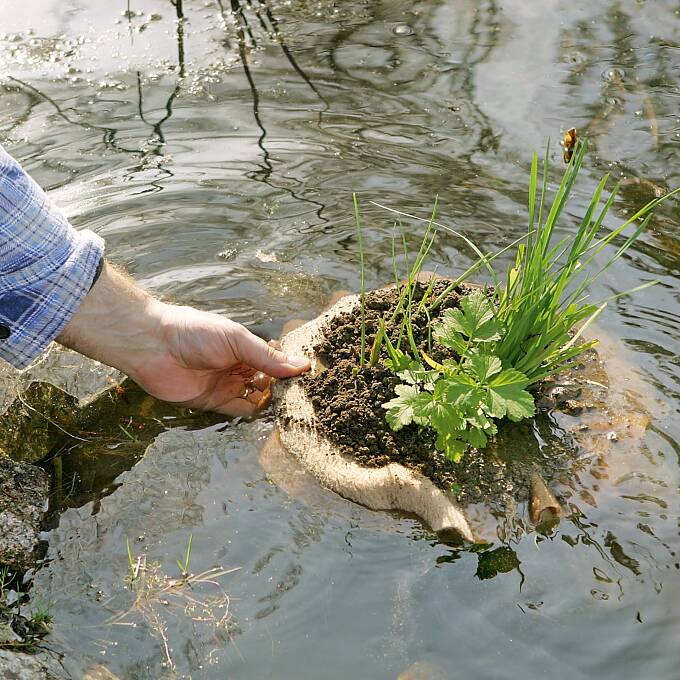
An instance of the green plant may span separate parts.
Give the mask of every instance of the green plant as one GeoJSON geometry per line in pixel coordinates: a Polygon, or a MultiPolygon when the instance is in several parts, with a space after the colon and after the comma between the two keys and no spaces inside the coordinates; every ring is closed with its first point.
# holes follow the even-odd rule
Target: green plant
{"type": "Polygon", "coordinates": [[[37,625],[50,624],[53,620],[52,610],[53,604],[51,601],[46,603],[38,602],[39,603],[34,603],[35,607],[29,619],[37,625]]]}
{"type": "Polygon", "coordinates": [[[125,434],[127,438],[134,442],[138,442],[140,440],[124,426],[120,423],[118,423],[118,426],[121,431],[125,434]]]}
{"type": "Polygon", "coordinates": [[[609,301],[653,285],[654,281],[612,296],[597,303],[588,302],[589,287],[623,255],[647,227],[655,207],[678,192],[680,188],[648,203],[620,226],[601,238],[596,238],[619,190],[618,183],[597,215],[597,209],[609,175],[602,178],[574,235],[553,243],[555,227],[572,191],[586,152],[587,143],[580,143],[566,170],[551,207],[546,216],[546,193],[549,149],[545,157],[542,184],[536,212],[538,173],[537,155],[533,154],[529,190],[529,232],[526,244],[518,245],[514,266],[508,268],[505,286],[497,291],[497,317],[507,331],[495,348],[504,365],[512,366],[525,373],[531,385],[559,370],[565,362],[597,344],[596,340],[579,342],[582,333],[601,312],[609,301]],[[607,247],[615,244],[626,228],[638,220],[642,220],[600,267],[591,273],[590,266],[607,247]]]}
{"type": "MultiPolygon", "coordinates": [[[[532,416],[535,410],[533,396],[525,390],[529,382],[526,375],[513,368],[504,368],[500,359],[495,352],[496,344],[503,339],[504,329],[496,317],[493,304],[483,292],[479,291],[462,298],[460,308],[446,310],[441,320],[434,324],[434,338],[440,344],[455,350],[457,358],[444,360],[441,364],[434,362],[425,352],[420,353],[433,370],[427,370],[418,360],[409,360],[406,368],[397,373],[404,382],[396,387],[397,396],[383,405],[388,422],[394,431],[412,423],[433,428],[437,432],[436,447],[451,460],[459,461],[469,445],[481,449],[498,430],[494,420],[506,417],[516,421],[532,416]]],[[[393,366],[395,359],[389,360],[393,366]]]]}
{"type": "Polygon", "coordinates": [[[27,597],[26,592],[21,589],[21,584],[17,582],[16,575],[11,572],[8,567],[4,566],[0,570],[0,612],[5,626],[13,631],[11,636],[0,637],[0,649],[11,649],[29,652],[35,651],[40,640],[51,632],[53,617],[52,612],[53,602],[31,601],[30,606],[30,611],[26,612],[22,605],[27,597]]]}
{"type": "Polygon", "coordinates": [[[9,567],[3,565],[0,569],[0,602],[4,599],[8,587],[13,579],[9,567]]]}
{"type": "Polygon", "coordinates": [[[190,534],[188,541],[185,558],[183,563],[178,560],[177,561],[178,566],[181,572],[183,578],[187,578],[190,574],[190,560],[193,536],[194,535],[190,534]]]}
{"type": "Polygon", "coordinates": [[[131,587],[138,578],[140,573],[141,565],[141,558],[134,559],[131,548],[130,543],[128,538],[126,538],[126,542],[128,562],[128,580],[131,587]]]}
{"type": "Polygon", "coordinates": [[[362,228],[358,205],[357,195],[354,192],[353,198],[355,213],[356,225],[359,248],[360,262],[361,292],[361,334],[360,357],[360,368],[363,370],[365,358],[366,337],[365,318],[365,278],[364,255],[362,232],[362,228]]]}
{"type": "Polygon", "coordinates": [[[459,308],[446,310],[431,326],[436,343],[453,351],[453,358],[437,363],[416,346],[411,329],[413,306],[414,277],[423,265],[421,255],[431,249],[434,229],[452,230],[435,222],[432,214],[415,264],[401,290],[391,322],[402,312],[402,326],[396,346],[391,341],[382,320],[370,355],[373,364],[384,342],[388,356],[384,363],[403,380],[395,389],[396,397],[383,405],[388,423],[395,431],[411,424],[431,428],[437,433],[436,446],[448,459],[459,461],[468,447],[482,448],[497,431],[496,421],[505,418],[516,421],[533,416],[535,409],[534,400],[527,388],[561,369],[566,362],[594,346],[598,341],[581,342],[581,334],[611,300],[654,284],[650,282],[596,303],[588,302],[588,290],[595,280],[623,255],[645,229],[657,204],[678,192],[680,188],[650,202],[619,227],[600,238],[596,237],[619,189],[617,184],[597,216],[597,209],[609,175],[602,178],[574,235],[553,243],[554,229],[571,193],[586,152],[586,143],[580,143],[568,166],[549,211],[546,206],[549,147],[546,152],[540,197],[537,205],[538,160],[533,154],[529,190],[529,221],[527,233],[510,246],[518,248],[502,287],[491,263],[508,248],[494,255],[482,253],[470,240],[464,237],[479,259],[431,301],[432,281],[417,306],[432,317],[450,292],[483,266],[490,272],[494,285],[492,290],[472,292],[461,299],[459,308]],[[588,267],[606,248],[623,238],[623,242],[597,271],[591,274],[588,267]],[[401,338],[405,327],[411,355],[401,349],[401,338]],[[637,220],[642,220],[628,237],[621,237],[625,229],[637,220]]]}
{"type": "Polygon", "coordinates": [[[33,602],[33,609],[30,616],[27,620],[27,626],[30,634],[28,638],[35,638],[40,639],[50,633],[52,629],[53,616],[52,611],[53,604],[51,601],[46,603],[40,602],[33,602]]]}

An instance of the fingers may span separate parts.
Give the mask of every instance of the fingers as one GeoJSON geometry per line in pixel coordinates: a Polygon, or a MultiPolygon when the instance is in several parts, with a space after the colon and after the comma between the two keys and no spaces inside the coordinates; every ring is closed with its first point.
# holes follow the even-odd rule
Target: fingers
{"type": "Polygon", "coordinates": [[[271,389],[272,377],[262,372],[254,372],[251,367],[241,364],[223,375],[225,382],[221,387],[215,386],[212,392],[212,397],[220,393],[220,398],[211,404],[209,409],[229,416],[251,417],[268,406],[271,400],[271,389]]]}
{"type": "Polygon", "coordinates": [[[283,378],[295,376],[309,369],[310,363],[307,357],[289,356],[272,346],[243,327],[241,332],[236,339],[235,348],[240,360],[256,369],[274,377],[283,378]]]}
{"type": "Polygon", "coordinates": [[[263,391],[255,389],[245,397],[234,398],[217,408],[216,411],[232,417],[250,417],[256,415],[259,411],[268,406],[271,400],[271,391],[267,390],[263,391]]]}
{"type": "Polygon", "coordinates": [[[263,372],[259,371],[245,384],[248,385],[248,384],[261,392],[269,389],[271,385],[272,377],[263,372]]]}
{"type": "Polygon", "coordinates": [[[244,399],[236,398],[217,408],[213,411],[232,417],[252,417],[259,411],[256,405],[244,399]]]}

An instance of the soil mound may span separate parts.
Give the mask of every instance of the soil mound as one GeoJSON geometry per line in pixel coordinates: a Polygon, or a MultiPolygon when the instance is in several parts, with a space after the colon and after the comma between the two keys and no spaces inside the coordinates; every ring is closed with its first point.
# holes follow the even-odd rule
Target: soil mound
{"type": "MultiPolygon", "coordinates": [[[[567,437],[555,437],[547,411],[559,406],[564,409],[587,408],[586,399],[591,396],[594,381],[590,380],[586,395],[578,376],[585,363],[598,364],[595,352],[569,367],[567,378],[543,384],[535,399],[543,411],[532,421],[504,424],[493,442],[482,451],[470,450],[459,464],[449,461],[435,449],[433,432],[410,425],[395,433],[386,422],[382,405],[394,397],[394,388],[400,381],[380,362],[357,371],[360,350],[361,308],[357,294],[343,297],[324,314],[283,336],[283,349],[292,354],[305,354],[312,358],[312,372],[296,380],[279,383],[274,387],[274,401],[282,444],[325,486],[349,499],[373,509],[396,510],[416,514],[436,531],[453,530],[470,541],[474,534],[462,508],[479,503],[501,509],[530,500],[538,480],[550,480],[553,471],[564,468],[577,453],[567,437]],[[549,456],[542,452],[533,433],[541,430],[541,441],[550,441],[549,456]]],[[[366,294],[366,345],[369,350],[381,319],[396,308],[398,296],[397,289],[387,288],[366,294]]],[[[412,318],[415,342],[438,362],[446,358],[448,350],[432,344],[428,331],[429,319],[423,311],[412,318]]],[[[465,289],[449,294],[438,313],[458,305],[460,297],[470,291],[465,289]]],[[[398,342],[399,317],[390,332],[394,343],[398,342]]],[[[447,281],[436,283],[435,294],[445,288],[447,281]]],[[[425,293],[425,285],[416,290],[416,295],[425,293]]],[[[606,385],[595,383],[603,391],[606,385]]]]}

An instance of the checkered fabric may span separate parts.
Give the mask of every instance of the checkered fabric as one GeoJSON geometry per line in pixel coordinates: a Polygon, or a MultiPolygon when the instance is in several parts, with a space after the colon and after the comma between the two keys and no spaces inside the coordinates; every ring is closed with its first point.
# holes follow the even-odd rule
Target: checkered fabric
{"type": "Polygon", "coordinates": [[[41,354],[55,337],[62,331],[88,292],[104,249],[103,239],[88,230],[76,231],[36,183],[29,177],[15,160],[0,147],[0,357],[17,368],[25,368],[41,354]]]}

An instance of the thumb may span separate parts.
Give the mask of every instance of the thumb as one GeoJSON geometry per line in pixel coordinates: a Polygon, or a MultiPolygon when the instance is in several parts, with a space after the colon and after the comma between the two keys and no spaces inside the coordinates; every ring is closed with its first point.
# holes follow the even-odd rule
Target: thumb
{"type": "Polygon", "coordinates": [[[309,369],[311,365],[308,358],[301,356],[289,356],[272,346],[243,327],[243,332],[239,334],[235,349],[239,359],[250,366],[271,376],[278,378],[283,378],[295,376],[309,369]]]}

